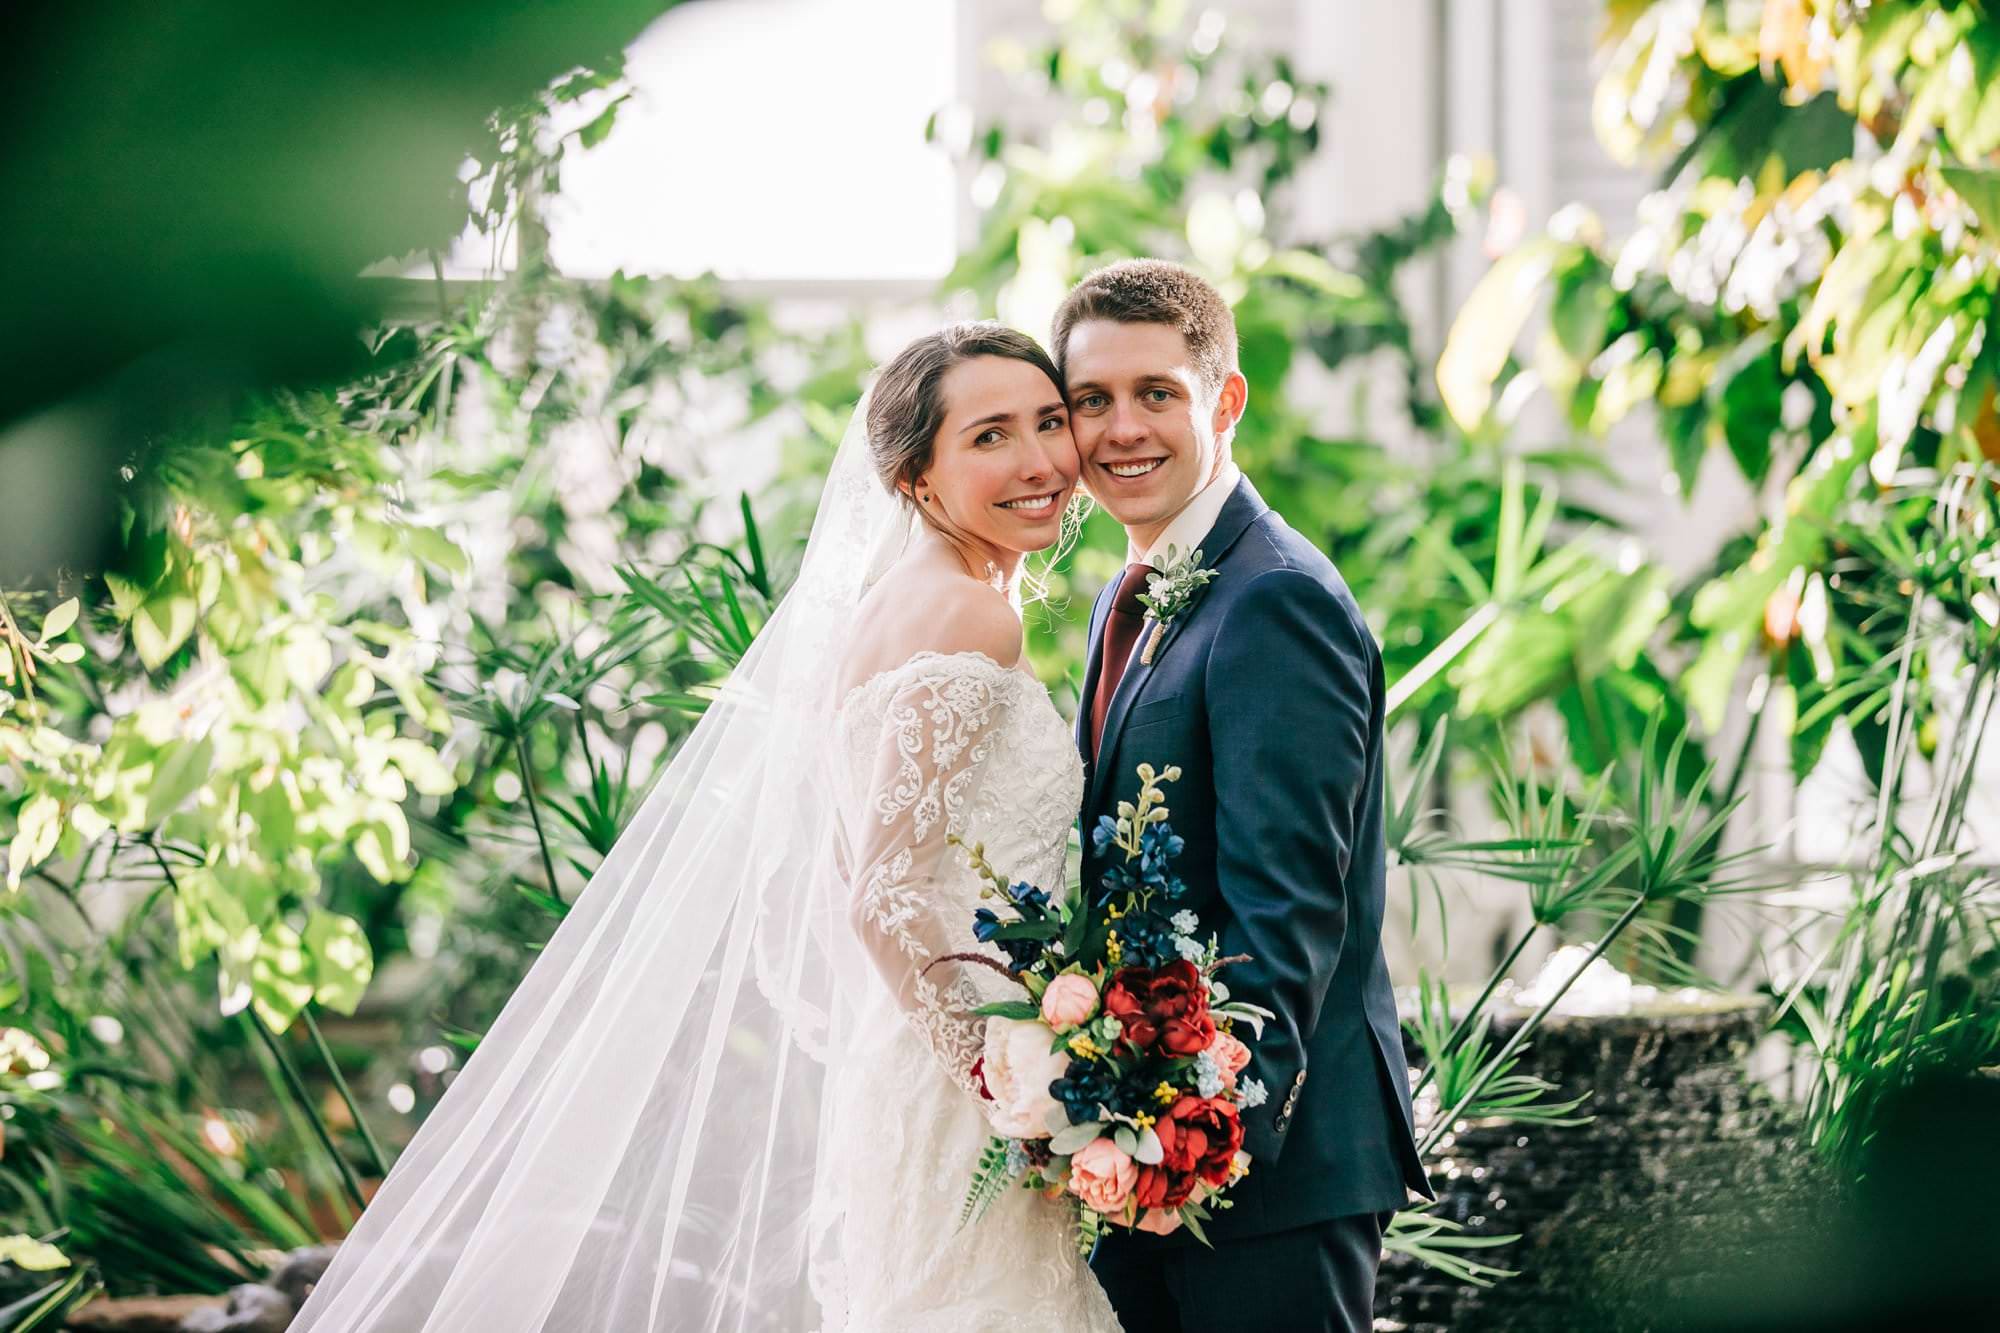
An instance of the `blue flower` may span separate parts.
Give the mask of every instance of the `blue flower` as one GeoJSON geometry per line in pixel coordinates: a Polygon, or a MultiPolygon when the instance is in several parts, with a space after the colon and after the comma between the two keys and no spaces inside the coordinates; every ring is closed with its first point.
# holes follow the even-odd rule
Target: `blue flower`
{"type": "Polygon", "coordinates": [[[981,907],[975,910],[973,930],[976,939],[982,943],[996,944],[1007,956],[1014,970],[1018,972],[1035,961],[1041,954],[1042,942],[1031,939],[996,939],[997,933],[1002,927],[1017,923],[1001,918],[989,908],[981,907]]]}
{"type": "Polygon", "coordinates": [[[1045,914],[1050,904],[1049,894],[1025,882],[1017,882],[1008,889],[1008,896],[1021,910],[1024,917],[1029,915],[1029,909],[1035,909],[1045,914]]]}
{"type": "Polygon", "coordinates": [[[1170,922],[1156,910],[1135,910],[1120,918],[1115,925],[1123,948],[1125,964],[1156,969],[1182,956],[1170,922]]]}
{"type": "Polygon", "coordinates": [[[1149,861],[1157,861],[1164,866],[1164,862],[1180,855],[1185,849],[1185,840],[1172,832],[1170,824],[1162,823],[1149,826],[1141,835],[1141,854],[1149,861]]]}
{"type": "Polygon", "coordinates": [[[1117,822],[1112,816],[1103,815],[1092,832],[1093,849],[1101,854],[1117,835],[1117,822]]]}
{"type": "Polygon", "coordinates": [[[1264,1084],[1259,1079],[1245,1078],[1240,1080],[1239,1087],[1242,1108],[1247,1109],[1259,1107],[1267,1101],[1268,1094],[1264,1084]]]}
{"type": "Polygon", "coordinates": [[[1103,893],[1109,896],[1136,893],[1143,887],[1142,881],[1133,873],[1129,865],[1120,863],[1107,868],[1101,880],[1101,886],[1103,893]]]}
{"type": "Polygon", "coordinates": [[[1196,1055],[1193,1070],[1196,1080],[1196,1089],[1199,1095],[1205,1098],[1215,1097],[1221,1091],[1223,1084],[1222,1072],[1209,1051],[1204,1050],[1196,1055]]]}
{"type": "Polygon", "coordinates": [[[1088,1123],[1100,1119],[1100,1105],[1118,1114],[1131,1115],[1139,1109],[1140,1098],[1122,1084],[1114,1071],[1104,1063],[1071,1060],[1064,1077],[1053,1080],[1048,1090],[1063,1106],[1071,1124],[1088,1123]]]}

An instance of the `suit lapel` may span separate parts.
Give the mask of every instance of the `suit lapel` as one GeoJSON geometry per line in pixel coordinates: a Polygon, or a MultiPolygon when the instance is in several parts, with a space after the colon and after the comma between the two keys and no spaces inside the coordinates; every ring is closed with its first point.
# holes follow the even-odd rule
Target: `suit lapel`
{"type": "MultiPolygon", "coordinates": [[[[1134,644],[1132,656],[1108,707],[1104,731],[1097,755],[1089,761],[1086,813],[1099,808],[1103,796],[1104,766],[1099,759],[1114,752],[1121,725],[1167,649],[1189,619],[1199,613],[1205,597],[1166,625],[1151,666],[1142,661],[1145,645],[1154,630],[1150,620],[1134,644]]],[[[1200,545],[1203,568],[1215,568],[1253,522],[1269,509],[1246,477],[1240,481],[1200,545]]],[[[1095,696],[1097,647],[1102,634],[1102,606],[1094,614],[1090,645],[1092,665],[1087,681],[1085,700],[1095,696]]],[[[1086,701],[1083,725],[1087,725],[1088,710],[1086,701]]]]}

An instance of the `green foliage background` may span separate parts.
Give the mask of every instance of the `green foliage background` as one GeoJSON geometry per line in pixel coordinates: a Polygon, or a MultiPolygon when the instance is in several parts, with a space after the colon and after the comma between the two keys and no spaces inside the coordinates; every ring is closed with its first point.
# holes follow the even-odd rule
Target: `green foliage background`
{"type": "MultiPolygon", "coordinates": [[[[1478,1015],[1533,938],[1577,939],[1659,979],[1687,977],[1707,903],[1763,886],[1740,786],[1758,729],[1781,729],[1804,776],[1840,731],[1854,737],[1877,799],[1858,841],[1845,914],[1784,917],[1804,964],[1767,980],[1804,1069],[1806,1132],[1838,1162],[1865,1139],[1873,1100],[1921,1068],[1974,1069],[1996,1058],[1993,889],[1965,816],[2000,672],[1993,474],[2000,443],[1991,316],[2000,207],[2000,37],[1977,3],[1609,4],[1597,129],[1609,148],[1660,169],[1663,191],[1638,220],[1576,214],[1500,257],[1440,348],[1419,347],[1398,279],[1482,216],[1491,169],[1454,160],[1425,208],[1376,234],[1301,238],[1285,217],[1296,170],[1317,150],[1329,91],[1169,3],[1067,4],[1059,42],[994,55],[1053,121],[933,129],[991,199],[945,290],[1031,327],[1090,266],[1132,253],[1187,260],[1234,300],[1252,403],[1236,454],[1268,499],[1336,558],[1385,646],[1399,746],[1415,753],[1391,800],[1391,848],[1420,896],[1454,872],[1527,896],[1530,920],[1472,1007],[1455,1013],[1428,977],[1414,1026],[1445,1114],[1561,1123],[1577,1106],[1515,1067],[1529,1028],[1495,1051],[1478,1015]],[[1637,412],[1653,423],[1683,483],[1718,449],[1774,502],[1691,582],[1570,494],[1612,474],[1594,437],[1637,412]],[[1394,366],[1396,446],[1327,431],[1311,385],[1361,360],[1394,366]],[[1572,433],[1555,448],[1526,448],[1510,414],[1532,393],[1549,398],[1572,433]],[[1469,839],[1434,807],[1469,783],[1488,790],[1499,836],[1469,839]],[[1558,719],[1559,746],[1520,740],[1525,715],[1558,719]],[[1750,734],[1718,753],[1732,709],[1750,734]]],[[[0,943],[0,1229],[57,1242],[69,1269],[0,1263],[0,1302],[36,1319],[95,1290],[217,1290],[261,1270],[266,1251],[341,1231],[391,1152],[372,1132],[399,1086],[420,1111],[492,1016],[789,581],[825,468],[870,364],[859,324],[802,333],[714,281],[567,282],[537,259],[534,200],[560,184],[555,162],[611,130],[624,89],[610,67],[576,74],[493,119],[480,221],[521,230],[525,263],[503,282],[422,291],[423,315],[381,326],[359,379],[265,394],[233,416],[134,452],[115,491],[122,545],[101,579],[0,592],[0,806],[8,869],[0,943]],[[584,127],[552,145],[534,127],[580,101],[584,127]]],[[[1122,562],[1123,538],[1099,515],[1030,620],[1036,669],[1073,702],[1084,632],[1074,612],[1122,562]]],[[[1497,1275],[1433,1218],[1391,1235],[1473,1281],[1497,1275]]]]}

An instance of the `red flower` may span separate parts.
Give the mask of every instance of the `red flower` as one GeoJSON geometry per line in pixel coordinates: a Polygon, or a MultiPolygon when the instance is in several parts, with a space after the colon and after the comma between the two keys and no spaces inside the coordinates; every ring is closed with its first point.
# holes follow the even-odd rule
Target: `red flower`
{"type": "Polygon", "coordinates": [[[1170,1056],[1192,1056],[1207,1048],[1217,1031],[1208,1006],[1206,986],[1194,963],[1183,959],[1160,969],[1126,968],[1115,974],[1103,997],[1104,1011],[1120,1019],[1123,1030],[1122,1040],[1133,1049],[1144,1050],[1158,1042],[1170,1056]]]}
{"type": "Polygon", "coordinates": [[[1191,1162],[1189,1169],[1212,1187],[1220,1188],[1227,1183],[1233,1161],[1243,1142],[1244,1132],[1236,1107],[1223,1099],[1183,1095],[1156,1126],[1164,1144],[1168,1125],[1173,1126],[1177,1147],[1184,1160],[1191,1162]]]}
{"type": "Polygon", "coordinates": [[[1141,1208],[1177,1209],[1189,1201],[1198,1182],[1205,1181],[1218,1187],[1227,1180],[1228,1167],[1242,1141],[1242,1129],[1232,1106],[1186,1094],[1153,1126],[1163,1149],[1160,1163],[1139,1166],[1134,1197],[1141,1208]]]}

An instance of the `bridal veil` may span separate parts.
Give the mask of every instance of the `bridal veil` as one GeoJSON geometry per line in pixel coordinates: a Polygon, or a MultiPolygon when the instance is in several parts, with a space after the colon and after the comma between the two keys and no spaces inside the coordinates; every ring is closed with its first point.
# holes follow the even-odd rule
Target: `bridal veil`
{"type": "Polygon", "coordinates": [[[814,1190],[826,1130],[823,1093],[857,987],[872,984],[849,933],[846,897],[826,854],[835,821],[827,744],[836,711],[836,679],[861,595],[908,541],[911,519],[872,475],[862,403],[849,426],[826,484],[799,578],[640,808],[487,1034],[398,1161],[293,1325],[296,1333],[602,1333],[606,1330],[803,1330],[821,1326],[814,1275],[837,1287],[839,1201],[814,1190]]]}

